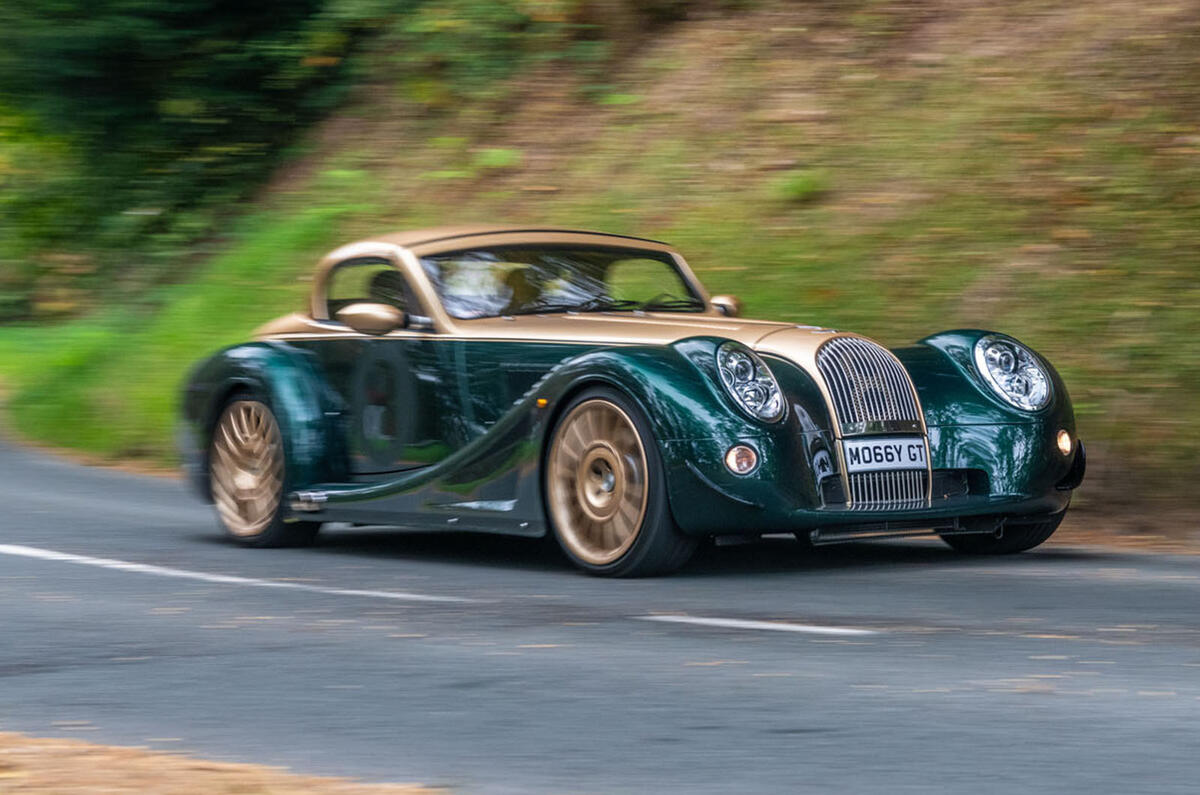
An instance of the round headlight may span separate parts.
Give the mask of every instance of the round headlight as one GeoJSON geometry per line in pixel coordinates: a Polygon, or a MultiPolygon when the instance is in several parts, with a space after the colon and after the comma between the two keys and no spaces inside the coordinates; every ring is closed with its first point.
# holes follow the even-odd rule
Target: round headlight
{"type": "Polygon", "coordinates": [[[996,394],[1013,406],[1028,411],[1035,411],[1045,407],[1049,403],[1051,395],[1050,380],[1041,362],[1033,352],[1010,338],[994,335],[982,337],[975,345],[974,356],[977,369],[996,394]]]}
{"type": "Polygon", "coordinates": [[[717,350],[716,358],[720,378],[727,391],[741,408],[755,418],[770,422],[780,419],[784,412],[784,403],[780,388],[766,364],[750,349],[736,342],[725,342],[717,350]]]}

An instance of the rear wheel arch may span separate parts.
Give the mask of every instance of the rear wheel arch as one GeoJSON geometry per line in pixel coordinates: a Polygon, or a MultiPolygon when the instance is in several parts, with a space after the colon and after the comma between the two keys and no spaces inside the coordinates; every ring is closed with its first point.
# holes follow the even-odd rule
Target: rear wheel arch
{"type": "Polygon", "coordinates": [[[214,477],[219,485],[212,494],[219,521],[229,537],[244,545],[257,547],[302,546],[312,542],[321,526],[320,522],[298,521],[289,514],[287,503],[290,487],[286,444],[274,407],[265,397],[248,390],[231,389],[217,413],[217,422],[206,447],[206,474],[212,490],[214,477]],[[214,460],[213,455],[219,445],[224,452],[214,460]]]}
{"type": "Polygon", "coordinates": [[[332,411],[319,373],[312,370],[312,364],[295,351],[276,347],[255,346],[238,349],[245,354],[236,358],[227,354],[222,357],[223,380],[214,390],[203,419],[203,436],[199,441],[205,490],[211,499],[211,483],[208,459],[215,429],[222,413],[231,402],[244,398],[261,401],[270,409],[283,435],[285,464],[291,489],[303,488],[317,482],[337,478],[340,449],[335,443],[336,436],[332,411]]]}
{"type": "Polygon", "coordinates": [[[244,397],[255,397],[257,393],[251,383],[239,379],[230,383],[222,385],[208,405],[203,420],[203,434],[199,448],[202,481],[205,496],[212,501],[210,458],[212,445],[217,424],[226,408],[237,399],[244,397]]]}

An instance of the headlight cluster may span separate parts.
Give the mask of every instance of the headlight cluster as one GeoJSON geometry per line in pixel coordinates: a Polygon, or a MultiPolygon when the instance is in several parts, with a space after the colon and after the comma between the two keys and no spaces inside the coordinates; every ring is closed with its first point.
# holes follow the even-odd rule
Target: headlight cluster
{"type": "Polygon", "coordinates": [[[1050,380],[1040,361],[1034,353],[1012,339],[996,335],[990,335],[979,339],[975,346],[974,355],[976,367],[985,380],[1000,397],[1013,406],[1028,411],[1038,410],[1048,405],[1051,395],[1050,380]]]}
{"type": "Polygon", "coordinates": [[[752,417],[770,422],[780,419],[784,412],[784,402],[779,386],[766,364],[750,349],[736,342],[726,342],[717,349],[716,359],[721,381],[736,403],[752,417]]]}

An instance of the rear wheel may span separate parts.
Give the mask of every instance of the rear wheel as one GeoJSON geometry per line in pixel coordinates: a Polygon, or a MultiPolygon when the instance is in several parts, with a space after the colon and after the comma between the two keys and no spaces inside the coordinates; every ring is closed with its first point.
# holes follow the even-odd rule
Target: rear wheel
{"type": "Polygon", "coordinates": [[[211,492],[220,523],[231,538],[245,545],[264,547],[292,546],[310,544],[321,526],[317,522],[286,522],[283,501],[285,490],[285,465],[283,444],[279,426],[269,407],[261,400],[240,396],[225,406],[215,428],[209,458],[211,492]]]}
{"type": "Polygon", "coordinates": [[[1033,522],[1006,523],[1000,537],[990,534],[947,535],[942,537],[945,542],[956,551],[973,554],[1010,554],[1022,552],[1033,548],[1041,544],[1051,537],[1063,520],[1066,511],[1033,522]]]}
{"type": "Polygon", "coordinates": [[[668,572],[680,567],[692,554],[698,542],[679,533],[667,504],[664,467],[648,424],[638,407],[621,393],[605,387],[586,390],[568,403],[554,430],[546,464],[545,497],[548,517],[557,542],[575,565],[590,573],[611,576],[643,576],[668,572]]]}

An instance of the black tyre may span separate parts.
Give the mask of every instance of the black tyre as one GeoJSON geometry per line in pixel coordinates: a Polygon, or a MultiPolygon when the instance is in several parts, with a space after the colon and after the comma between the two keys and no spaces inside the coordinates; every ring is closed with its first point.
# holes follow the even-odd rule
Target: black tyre
{"type": "Polygon", "coordinates": [[[666,573],[681,567],[693,554],[698,542],[678,532],[667,502],[664,466],[647,419],[634,402],[614,389],[599,387],[583,391],[565,406],[553,430],[545,462],[544,495],[547,517],[558,544],[572,562],[589,574],[632,577],[666,573]]]}
{"type": "Polygon", "coordinates": [[[261,547],[302,546],[312,542],[320,528],[319,522],[288,521],[283,502],[286,494],[285,455],[279,426],[269,406],[256,398],[238,395],[225,406],[215,426],[209,452],[210,489],[220,523],[228,536],[243,545],[261,547]]]}
{"type": "Polygon", "coordinates": [[[972,554],[990,555],[1011,554],[1022,552],[1038,546],[1051,537],[1063,520],[1066,511],[1031,522],[1010,522],[1005,525],[1002,535],[998,538],[991,534],[948,535],[941,537],[949,546],[957,551],[972,554]]]}

